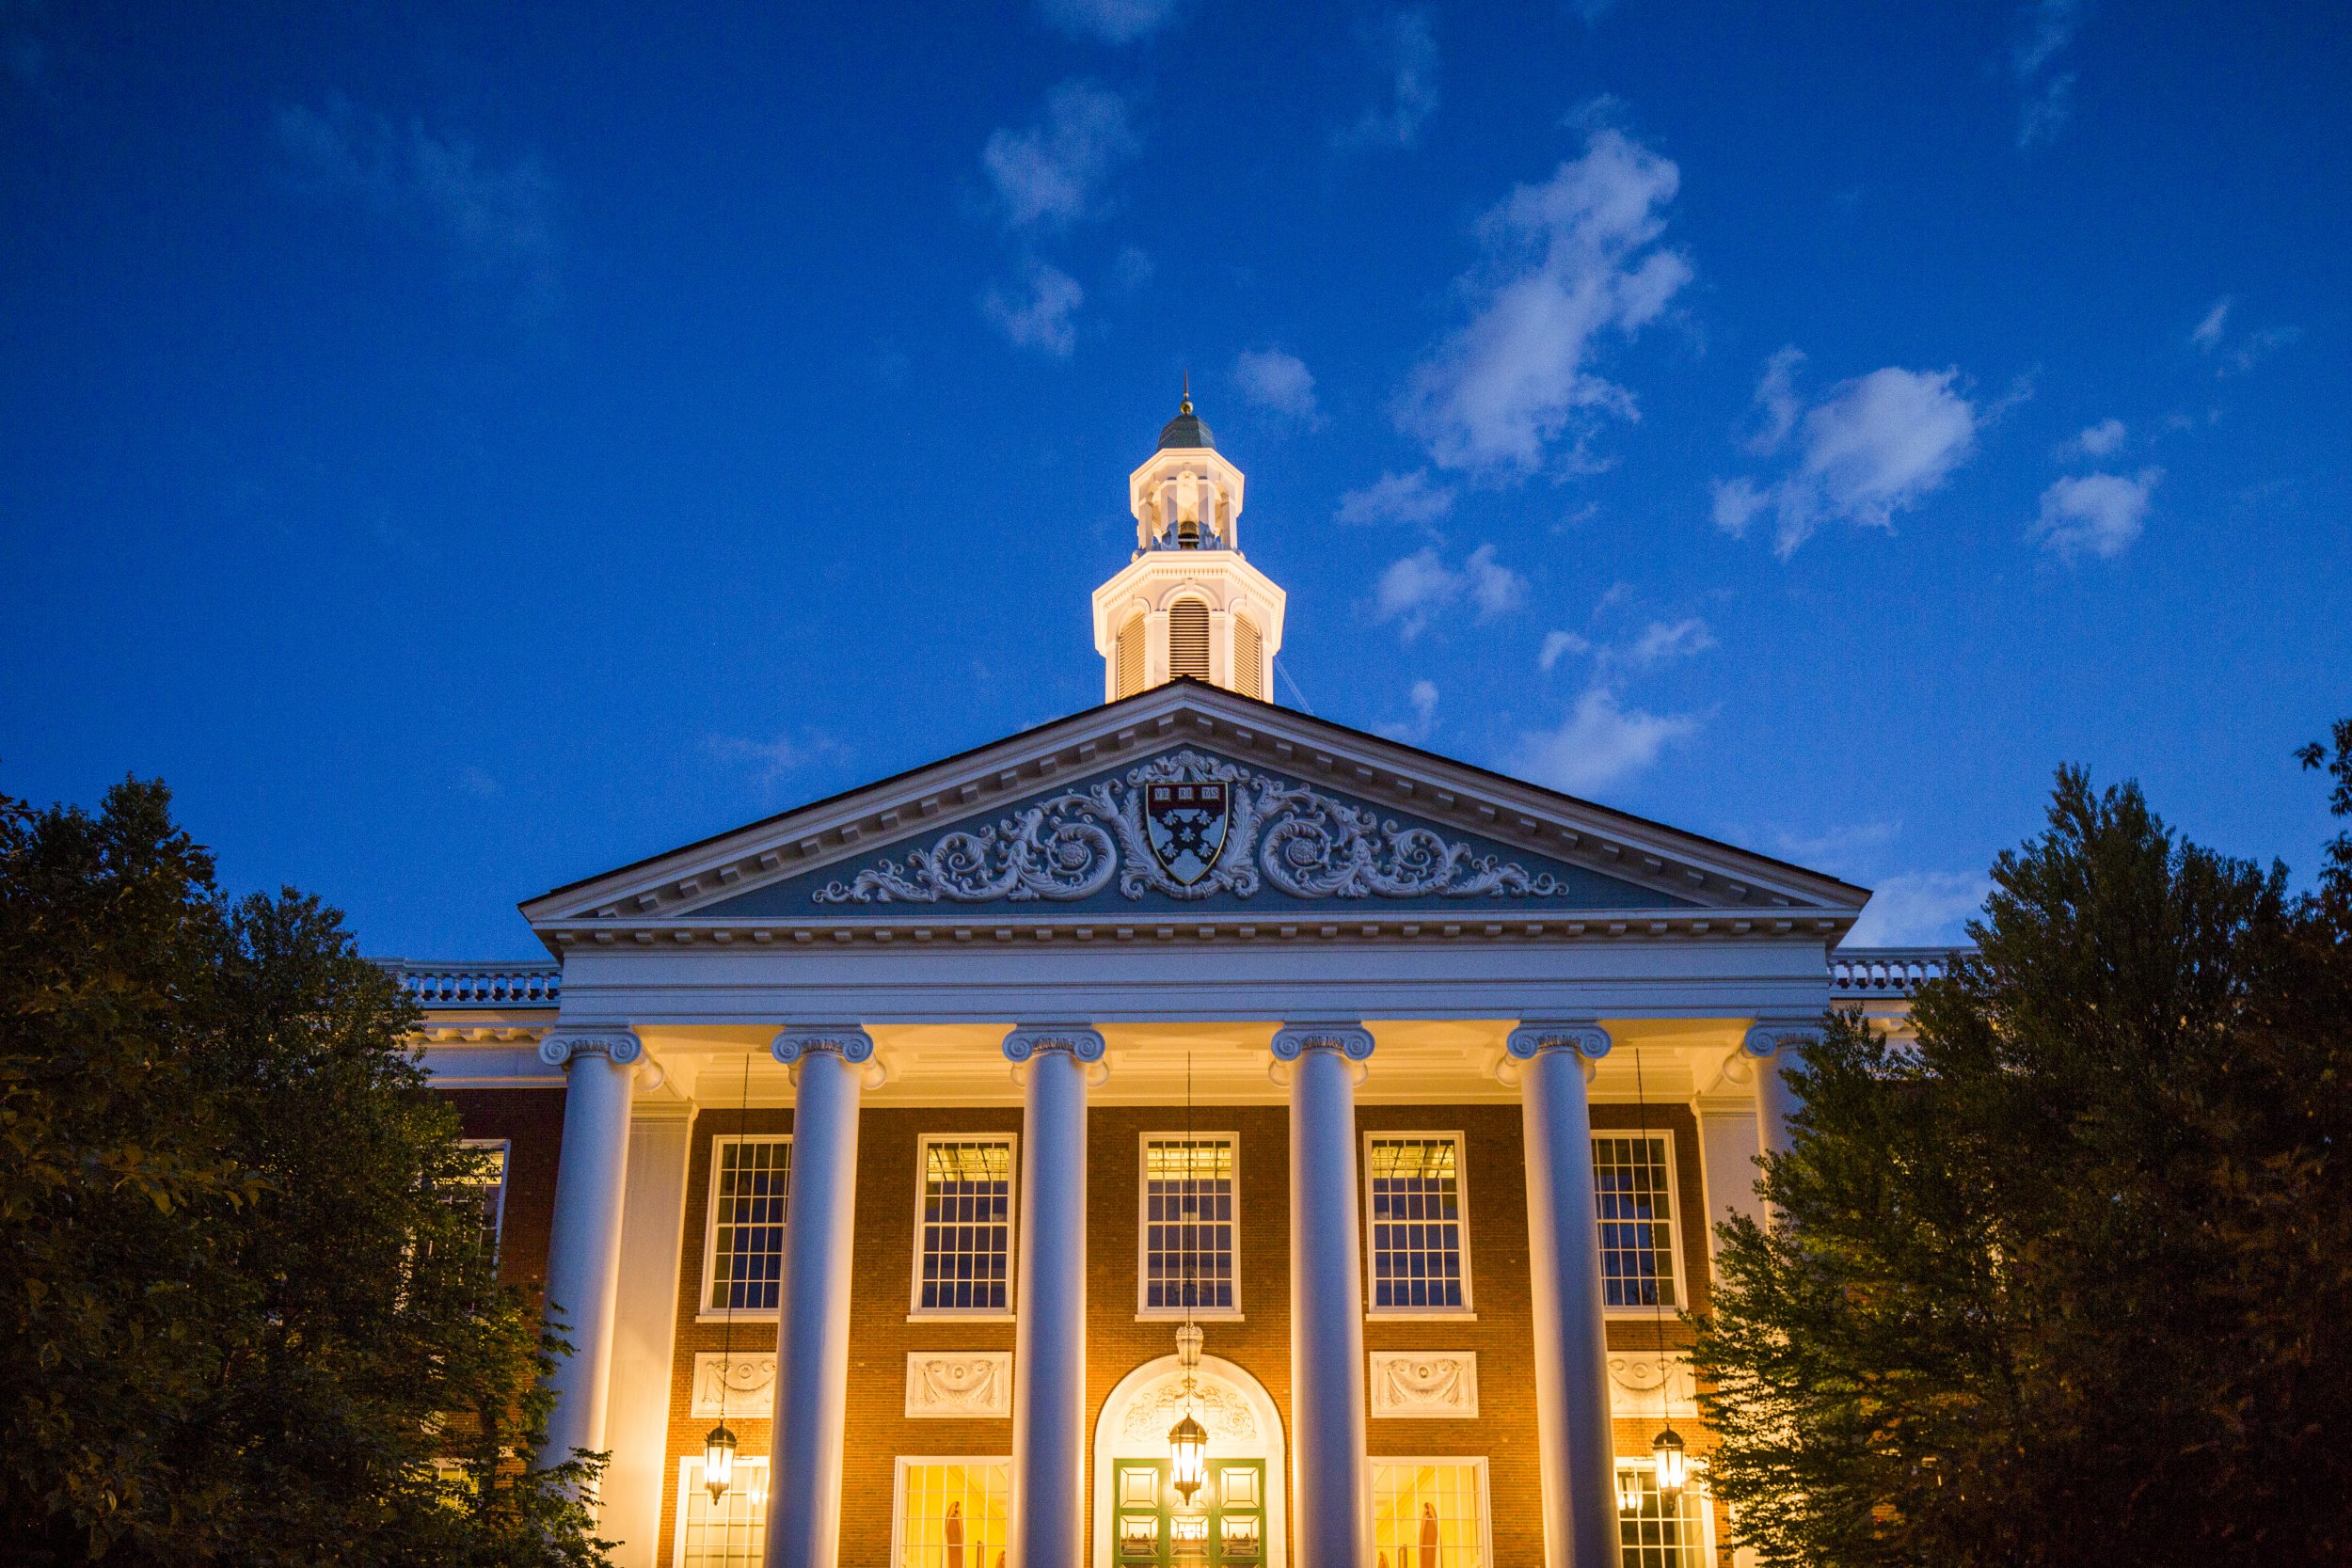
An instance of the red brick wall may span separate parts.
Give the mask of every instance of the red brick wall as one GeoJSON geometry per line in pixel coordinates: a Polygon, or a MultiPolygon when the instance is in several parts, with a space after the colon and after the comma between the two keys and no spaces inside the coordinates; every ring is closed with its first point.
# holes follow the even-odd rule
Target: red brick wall
{"type": "Polygon", "coordinates": [[[564,1116],[564,1090],[551,1087],[525,1089],[461,1089],[442,1091],[459,1113],[464,1138],[505,1140],[510,1144],[500,1248],[501,1274],[504,1279],[539,1289],[544,1285],[564,1116]]]}

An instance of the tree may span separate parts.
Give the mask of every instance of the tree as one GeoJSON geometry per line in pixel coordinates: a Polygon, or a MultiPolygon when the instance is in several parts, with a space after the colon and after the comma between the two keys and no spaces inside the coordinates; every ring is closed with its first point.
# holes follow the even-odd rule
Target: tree
{"type": "Polygon", "coordinates": [[[21,1560],[58,1563],[321,1563],[593,1564],[604,1560],[579,1496],[600,1473],[599,1455],[544,1467],[533,1458],[549,1405],[540,1379],[563,1346],[542,1335],[534,1302],[497,1281],[471,1193],[480,1168],[405,1044],[416,1010],[384,972],[358,956],[337,912],[291,891],[231,902],[215,886],[210,858],[173,824],[163,785],[126,781],[95,815],[0,798],[0,1504],[21,1560]]]}
{"type": "MultiPolygon", "coordinates": [[[[1806,1101],[1790,1153],[1766,1160],[1762,1186],[1774,1218],[1722,1227],[1721,1279],[1693,1352],[1708,1415],[1722,1436],[1710,1478],[1768,1564],[2240,1564],[2346,1560],[2352,1549],[2352,834],[2335,839],[2314,893],[2291,898],[2282,867],[2263,870],[2177,840],[2130,784],[2097,794],[2078,770],[2059,773],[2044,835],[1998,858],[1973,956],[1916,997],[1911,1041],[1891,1040],[1851,1015],[1832,1013],[1823,1044],[1793,1076],[1806,1101]]],[[[2352,816],[2352,721],[2302,758],[2333,770],[2336,813],[2352,816]]]]}

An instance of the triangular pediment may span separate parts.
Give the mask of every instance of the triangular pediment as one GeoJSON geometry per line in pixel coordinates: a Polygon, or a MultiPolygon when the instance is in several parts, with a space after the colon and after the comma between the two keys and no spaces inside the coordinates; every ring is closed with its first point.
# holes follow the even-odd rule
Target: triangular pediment
{"type": "Polygon", "coordinates": [[[1028,921],[1367,919],[1445,921],[1696,914],[1711,911],[1850,920],[1868,895],[1839,880],[1214,688],[1179,681],[532,899],[523,911],[548,937],[652,926],[822,926],[1028,921]]]}

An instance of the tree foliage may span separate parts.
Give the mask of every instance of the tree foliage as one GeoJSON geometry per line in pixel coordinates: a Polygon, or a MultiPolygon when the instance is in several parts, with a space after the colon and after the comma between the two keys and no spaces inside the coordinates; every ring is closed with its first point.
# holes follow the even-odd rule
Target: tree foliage
{"type": "MultiPolygon", "coordinates": [[[[1851,1015],[1832,1015],[1825,1042],[1793,1076],[1807,1101],[1791,1153],[1767,1160],[1763,1187],[1775,1219],[1724,1227],[1721,1278],[1693,1358],[1723,1440],[1710,1478],[1766,1563],[1841,1564],[2320,1563],[2352,1556],[2352,835],[2335,839],[2315,893],[2291,898],[2283,871],[2228,859],[2176,838],[2131,785],[2095,793],[2080,771],[2060,772],[2045,834],[1997,860],[1974,956],[1916,997],[1914,1041],[1892,1042],[1851,1015]]],[[[2334,733],[2335,810],[2352,816],[2352,722],[2334,733]]]]}
{"type": "Polygon", "coordinates": [[[543,1338],[534,1303],[498,1282],[468,1190],[479,1164],[404,1044],[417,1015],[389,975],[358,956],[337,912],[291,891],[231,902],[215,888],[210,858],[173,825],[164,786],[126,781],[96,814],[0,801],[0,1501],[17,1560],[68,1564],[581,1564],[603,1561],[578,1492],[597,1477],[596,1455],[546,1468],[532,1461],[548,1408],[540,1377],[563,1347],[543,1338]]]}

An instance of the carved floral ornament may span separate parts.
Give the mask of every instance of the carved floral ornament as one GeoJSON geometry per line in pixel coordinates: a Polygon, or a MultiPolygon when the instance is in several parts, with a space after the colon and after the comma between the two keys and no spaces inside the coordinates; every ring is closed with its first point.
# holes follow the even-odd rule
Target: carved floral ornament
{"type": "Polygon", "coordinates": [[[909,1418],[1004,1417],[1010,1415],[1011,1354],[1007,1351],[961,1353],[914,1352],[908,1354],[906,1414],[909,1418]]]}
{"type": "Polygon", "coordinates": [[[1126,1409],[1122,1424],[1122,1434],[1129,1439],[1161,1440],[1171,1422],[1189,1410],[1214,1438],[1221,1436],[1240,1441],[1254,1441],[1258,1434],[1257,1418],[1248,1402],[1237,1393],[1202,1372],[1187,1396],[1186,1378],[1179,1371],[1137,1395],[1126,1409]]]}
{"type": "Polygon", "coordinates": [[[1607,1357],[1613,1416],[1628,1418],[1695,1418],[1699,1413],[1693,1371],[1688,1356],[1679,1354],[1649,1352],[1614,1352],[1607,1357]]]}
{"type": "Polygon", "coordinates": [[[1371,1354],[1371,1406],[1373,1415],[1387,1417],[1475,1418],[1478,1414],[1476,1353],[1375,1352],[1371,1354]]]}
{"type": "Polygon", "coordinates": [[[762,1418],[772,1415],[776,1361],[775,1353],[742,1353],[732,1354],[706,1352],[695,1354],[691,1413],[695,1418],[722,1416],[762,1418]]]}
{"type": "Polygon", "coordinates": [[[1406,825],[1301,784],[1187,749],[1149,760],[1113,779],[1055,796],[978,829],[952,831],[900,859],[885,859],[813,893],[817,904],[845,904],[1080,900],[1114,885],[1129,900],[1152,893],[1193,901],[1220,893],[1249,898],[1265,883],[1297,898],[1525,897],[1562,895],[1567,886],[1549,872],[1534,872],[1422,827],[1406,825]]]}

